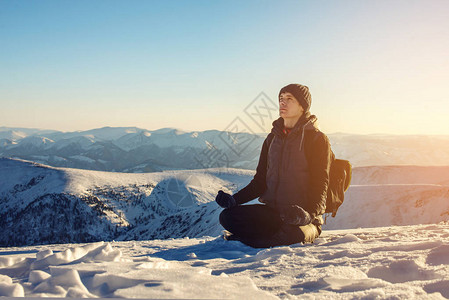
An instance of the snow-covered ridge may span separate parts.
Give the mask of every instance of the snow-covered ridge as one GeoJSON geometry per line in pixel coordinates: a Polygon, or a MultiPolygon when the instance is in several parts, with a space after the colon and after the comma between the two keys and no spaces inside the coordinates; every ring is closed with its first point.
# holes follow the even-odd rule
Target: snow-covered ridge
{"type": "Polygon", "coordinates": [[[168,171],[156,173],[136,174],[115,173],[74,169],[56,168],[26,161],[2,158],[0,162],[0,228],[0,245],[27,245],[45,243],[85,242],[91,241],[121,239],[146,239],[211,235],[220,233],[221,229],[218,223],[219,207],[212,202],[218,189],[223,189],[231,192],[248,181],[252,171],[233,169],[224,170],[215,169],[188,171],[168,171]]]}
{"type": "Polygon", "coordinates": [[[107,127],[85,131],[71,132],[43,131],[28,129],[0,127],[0,157],[11,157],[29,160],[53,166],[106,171],[114,171],[140,173],[176,169],[197,169],[215,167],[236,167],[248,169],[255,169],[263,137],[254,134],[244,133],[235,133],[230,137],[226,132],[214,130],[199,132],[185,132],[179,129],[167,128],[150,131],[133,127],[107,127]]]}
{"type": "Polygon", "coordinates": [[[393,166],[354,168],[353,182],[346,195],[346,199],[335,218],[329,218],[321,236],[312,244],[302,244],[266,249],[254,249],[235,241],[224,241],[220,236],[218,221],[219,208],[213,201],[216,191],[221,188],[233,192],[247,184],[255,172],[236,169],[214,169],[174,171],[142,174],[126,174],[51,167],[21,160],[0,159],[0,239],[2,248],[0,252],[0,296],[14,297],[195,298],[222,299],[440,299],[449,298],[448,280],[449,270],[449,224],[448,167],[393,166]],[[12,244],[30,246],[4,248],[12,244]],[[357,228],[364,228],[336,230],[331,228],[357,228]],[[398,226],[393,225],[418,224],[423,225],[398,226]]]}
{"type": "MultiPolygon", "coordinates": [[[[9,159],[0,159],[0,245],[27,245],[47,243],[87,242],[103,240],[144,240],[189,237],[216,236],[223,230],[217,220],[221,210],[214,201],[217,190],[223,189],[233,193],[248,184],[255,172],[241,169],[213,169],[170,171],[140,174],[103,172],[51,167],[21,160],[9,159]]],[[[347,192],[345,201],[339,210],[336,218],[328,218],[324,229],[334,229],[432,223],[449,220],[449,167],[439,167],[391,166],[354,168],[352,185],[347,192]]]]}
{"type": "MultiPolygon", "coordinates": [[[[228,167],[255,170],[259,158],[261,146],[266,134],[235,133],[213,130],[198,132],[187,132],[172,128],[164,128],[152,131],[133,127],[106,127],[84,131],[66,132],[32,129],[0,127],[0,157],[14,157],[42,163],[53,166],[105,171],[112,171],[142,173],[178,169],[199,169],[215,167],[228,167]]],[[[338,158],[348,159],[354,166],[391,165],[419,165],[423,166],[446,165],[449,160],[449,136],[360,135],[336,133],[329,135],[333,150],[338,158]]]]}

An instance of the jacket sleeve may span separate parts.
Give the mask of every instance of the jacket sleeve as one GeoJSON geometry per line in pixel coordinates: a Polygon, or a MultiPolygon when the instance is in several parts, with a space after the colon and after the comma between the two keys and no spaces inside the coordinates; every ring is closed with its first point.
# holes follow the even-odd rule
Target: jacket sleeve
{"type": "Polygon", "coordinates": [[[256,169],[256,173],[250,183],[245,187],[235,194],[233,196],[237,203],[238,204],[243,204],[248,202],[256,198],[261,196],[265,191],[267,187],[266,184],[267,162],[268,152],[268,140],[270,140],[270,134],[265,140],[263,144],[257,168],[256,169]]]}
{"type": "Polygon", "coordinates": [[[314,218],[324,213],[326,208],[327,191],[329,184],[329,176],[331,163],[334,159],[334,154],[332,153],[330,143],[327,137],[324,133],[319,132],[318,136],[314,136],[310,145],[308,162],[310,163],[310,181],[309,200],[308,211],[311,215],[314,218]]]}

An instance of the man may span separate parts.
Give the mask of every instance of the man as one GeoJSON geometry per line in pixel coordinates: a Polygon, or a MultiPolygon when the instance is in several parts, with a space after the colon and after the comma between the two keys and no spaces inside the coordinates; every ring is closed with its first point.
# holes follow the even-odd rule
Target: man
{"type": "Polygon", "coordinates": [[[326,135],[317,129],[315,125],[317,118],[310,113],[311,97],[308,87],[298,84],[289,84],[281,89],[279,93],[279,118],[273,122],[273,127],[263,144],[255,176],[247,186],[232,196],[220,190],[217,195],[216,201],[221,207],[225,208],[220,215],[220,223],[226,229],[224,238],[228,240],[238,240],[252,247],[261,248],[292,244],[300,242],[312,242],[321,234],[322,216],[325,210],[330,166],[335,158],[331,150],[329,141],[326,135]],[[241,205],[258,197],[262,204],[248,205],[241,205]]]}

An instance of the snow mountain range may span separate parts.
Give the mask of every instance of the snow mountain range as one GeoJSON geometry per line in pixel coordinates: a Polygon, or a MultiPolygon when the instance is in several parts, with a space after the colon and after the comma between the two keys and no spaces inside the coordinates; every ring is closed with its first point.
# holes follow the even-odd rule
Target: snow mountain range
{"type": "MultiPolygon", "coordinates": [[[[199,132],[185,132],[177,129],[167,128],[151,131],[134,127],[108,127],[83,131],[72,132],[19,128],[0,127],[0,157],[6,157],[24,159],[52,166],[104,171],[139,173],[156,172],[166,170],[198,169],[224,167],[253,170],[256,168],[262,143],[267,134],[236,133],[214,130],[199,132]]],[[[418,165],[429,166],[446,165],[449,160],[449,136],[356,135],[352,134],[335,133],[329,135],[333,150],[338,158],[348,159],[355,166],[394,165],[418,165]]]]}
{"type": "MultiPolygon", "coordinates": [[[[217,191],[221,189],[233,193],[245,186],[253,177],[255,171],[221,168],[168,171],[139,174],[131,174],[52,167],[22,160],[1,158],[0,166],[0,247],[43,244],[125,240],[146,240],[189,237],[218,236],[223,231],[217,219],[221,209],[214,201],[217,191]]],[[[324,229],[341,229],[398,225],[428,224],[449,220],[449,167],[439,166],[428,167],[420,166],[354,167],[352,184],[346,194],[345,202],[340,208],[336,218],[328,217],[324,229]]]]}

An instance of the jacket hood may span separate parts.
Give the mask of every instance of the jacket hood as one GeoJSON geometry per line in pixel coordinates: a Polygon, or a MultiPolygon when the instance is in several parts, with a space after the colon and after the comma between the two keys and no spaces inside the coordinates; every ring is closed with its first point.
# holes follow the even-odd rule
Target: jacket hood
{"type": "MultiPolygon", "coordinates": [[[[309,114],[311,113],[306,113],[301,116],[301,117],[297,122],[290,133],[291,134],[303,134],[304,129],[305,130],[312,130],[316,128],[317,117],[314,115],[309,114]]],[[[271,131],[274,134],[279,136],[283,136],[284,134],[283,130],[284,128],[284,118],[280,117],[272,123],[273,127],[271,131]]]]}
{"type": "MultiPolygon", "coordinates": [[[[289,134],[290,136],[299,135],[301,136],[300,143],[300,150],[302,150],[304,142],[304,136],[305,130],[313,130],[317,129],[316,124],[317,118],[315,115],[311,115],[308,111],[304,114],[303,114],[292,129],[292,130],[289,134]]],[[[273,127],[271,132],[276,136],[282,137],[286,135],[283,133],[284,126],[284,121],[282,117],[280,117],[272,123],[273,127]]]]}

